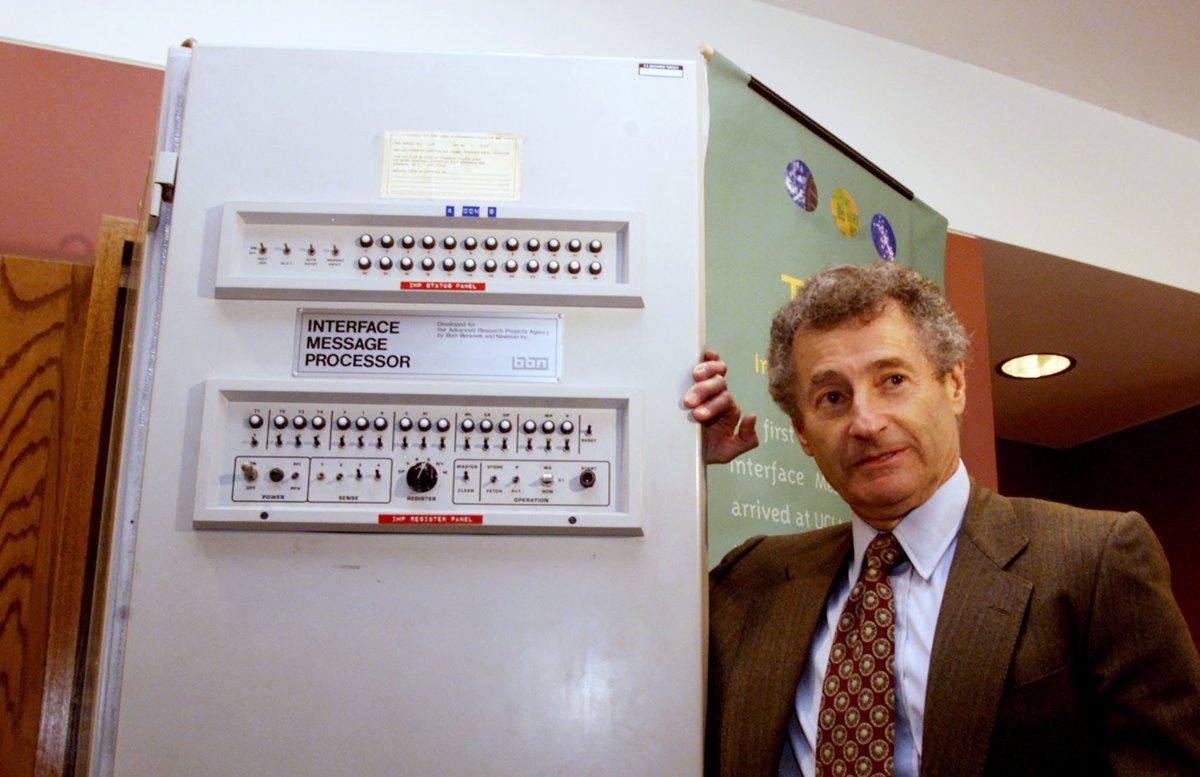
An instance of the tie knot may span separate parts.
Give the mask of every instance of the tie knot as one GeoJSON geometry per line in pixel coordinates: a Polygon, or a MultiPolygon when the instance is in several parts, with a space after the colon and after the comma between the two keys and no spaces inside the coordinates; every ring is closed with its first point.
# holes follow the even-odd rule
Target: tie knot
{"type": "Polygon", "coordinates": [[[897,539],[890,531],[877,535],[866,548],[864,567],[869,568],[880,568],[886,573],[907,558],[897,539]]]}

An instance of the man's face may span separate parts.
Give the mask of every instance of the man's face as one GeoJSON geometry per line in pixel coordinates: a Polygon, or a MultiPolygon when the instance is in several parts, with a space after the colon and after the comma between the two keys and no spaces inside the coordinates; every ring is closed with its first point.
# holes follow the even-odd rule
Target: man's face
{"type": "Polygon", "coordinates": [[[914,326],[896,302],[889,302],[881,314],[868,323],[855,320],[825,332],[800,330],[792,347],[797,371],[797,399],[803,424],[797,431],[804,451],[814,457],[823,475],[854,512],[877,529],[890,530],[910,511],[925,502],[955,471],[959,455],[959,432],[957,420],[965,406],[964,364],[959,363],[942,379],[926,355],[914,326]]]}

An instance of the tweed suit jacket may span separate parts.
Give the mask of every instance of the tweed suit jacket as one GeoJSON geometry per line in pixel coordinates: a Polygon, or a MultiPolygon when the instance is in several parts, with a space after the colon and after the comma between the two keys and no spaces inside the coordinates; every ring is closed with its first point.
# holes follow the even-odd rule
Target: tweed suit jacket
{"type": "MultiPolygon", "coordinates": [[[[1155,536],[1139,514],[1090,511],[1037,500],[1004,498],[973,483],[935,631],[926,693],[921,775],[1046,774],[1200,774],[1200,659],[1171,593],[1167,564],[1155,536]]],[[[800,675],[835,576],[846,575],[853,547],[848,524],[805,534],[753,538],[730,553],[710,575],[709,698],[707,712],[706,773],[712,775],[775,775],[800,675]]]]}

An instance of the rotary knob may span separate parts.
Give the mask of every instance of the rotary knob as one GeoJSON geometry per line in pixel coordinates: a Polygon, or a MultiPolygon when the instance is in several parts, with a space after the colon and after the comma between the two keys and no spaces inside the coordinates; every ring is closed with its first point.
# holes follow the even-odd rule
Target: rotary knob
{"type": "Polygon", "coordinates": [[[602,271],[602,264],[598,261],[592,261],[588,266],[588,272],[593,275],[599,275],[602,271]]]}
{"type": "Polygon", "coordinates": [[[556,425],[554,421],[550,420],[545,420],[542,424],[542,429],[543,433],[547,434],[551,434],[556,430],[556,425]]]}
{"type": "Polygon", "coordinates": [[[442,242],[443,247],[447,250],[452,250],[457,247],[458,242],[456,238],[452,236],[446,236],[442,242]]]}
{"type": "Polygon", "coordinates": [[[571,239],[568,243],[568,250],[574,253],[576,253],[580,251],[582,247],[582,242],[578,239],[571,239]]]}
{"type": "Polygon", "coordinates": [[[401,431],[406,432],[411,430],[413,426],[413,422],[410,418],[406,416],[398,422],[398,426],[401,431]]]}
{"type": "Polygon", "coordinates": [[[576,260],[571,260],[567,266],[568,272],[574,275],[578,274],[581,270],[582,266],[580,262],[576,260]]]}
{"type": "Polygon", "coordinates": [[[400,260],[399,264],[402,270],[408,271],[413,269],[414,265],[413,260],[409,257],[405,256],[400,260]]]}
{"type": "Polygon", "coordinates": [[[484,240],[484,246],[487,250],[491,251],[496,249],[498,245],[498,241],[495,237],[489,236],[484,240]]]}
{"type": "Polygon", "coordinates": [[[361,234],[357,239],[357,244],[361,247],[366,248],[372,246],[374,241],[370,234],[361,234]]]}
{"type": "Polygon", "coordinates": [[[411,466],[408,470],[406,476],[406,481],[410,489],[417,493],[425,493],[432,490],[437,484],[438,478],[437,471],[430,462],[421,462],[411,466]]]}
{"type": "Polygon", "coordinates": [[[477,264],[474,259],[468,258],[463,261],[463,267],[464,271],[469,272],[474,272],[477,268],[477,264]]]}
{"type": "Polygon", "coordinates": [[[505,241],[505,248],[510,251],[515,251],[519,249],[520,245],[520,241],[515,238],[510,238],[505,241]]]}
{"type": "Polygon", "coordinates": [[[464,248],[469,251],[472,251],[476,249],[478,245],[478,241],[473,237],[468,237],[464,239],[463,244],[464,248]]]}
{"type": "Polygon", "coordinates": [[[368,429],[370,423],[367,418],[363,416],[359,416],[355,421],[355,428],[360,431],[364,431],[368,429]]]}
{"type": "Polygon", "coordinates": [[[538,251],[541,247],[541,242],[536,238],[530,238],[526,243],[526,247],[527,251],[532,252],[538,251]]]}
{"type": "Polygon", "coordinates": [[[315,430],[321,430],[325,427],[326,423],[324,416],[315,416],[310,420],[311,427],[315,430]]]}
{"type": "Polygon", "coordinates": [[[376,431],[385,431],[388,427],[388,421],[386,417],[380,416],[374,419],[372,423],[373,426],[376,431]]]}
{"type": "Polygon", "coordinates": [[[501,433],[506,434],[512,431],[512,422],[508,419],[501,419],[498,424],[498,429],[501,433]]]}
{"type": "Polygon", "coordinates": [[[564,420],[559,427],[561,433],[565,435],[573,433],[575,427],[572,421],[568,420],[564,420]]]}
{"type": "Polygon", "coordinates": [[[304,429],[308,424],[308,420],[305,416],[297,415],[292,420],[292,424],[295,429],[304,429]]]}
{"type": "Polygon", "coordinates": [[[264,420],[262,416],[256,413],[249,416],[248,421],[249,426],[253,429],[260,429],[264,424],[264,420]]]}
{"type": "Polygon", "coordinates": [[[493,429],[493,422],[489,419],[482,419],[479,423],[479,430],[484,433],[490,433],[493,429]]]}
{"type": "Polygon", "coordinates": [[[495,272],[498,266],[496,260],[488,258],[484,263],[484,268],[486,272],[495,272]]]}
{"type": "Polygon", "coordinates": [[[286,416],[282,415],[276,415],[272,420],[273,426],[277,429],[285,429],[288,425],[288,420],[286,416]]]}
{"type": "Polygon", "coordinates": [[[526,270],[531,273],[536,273],[540,268],[540,263],[535,259],[530,259],[526,264],[526,270]]]}
{"type": "Polygon", "coordinates": [[[536,421],[530,419],[525,421],[522,427],[523,431],[527,434],[531,434],[535,433],[537,429],[537,425],[536,421]]]}
{"type": "Polygon", "coordinates": [[[413,248],[415,245],[415,240],[412,235],[404,235],[401,239],[401,244],[404,248],[409,249],[413,248]]]}
{"type": "Polygon", "coordinates": [[[435,262],[431,257],[427,257],[422,260],[421,265],[422,269],[428,271],[432,271],[435,266],[435,262]]]}
{"type": "Polygon", "coordinates": [[[379,244],[382,248],[389,249],[395,245],[395,239],[389,234],[385,234],[379,237],[379,244]]]}
{"type": "Polygon", "coordinates": [[[433,249],[436,245],[436,240],[433,236],[429,235],[425,235],[421,240],[421,244],[423,248],[427,249],[433,249]]]}
{"type": "Polygon", "coordinates": [[[449,272],[453,271],[456,267],[456,261],[452,258],[448,257],[443,260],[442,265],[443,270],[449,272]]]}
{"type": "Polygon", "coordinates": [[[372,265],[372,261],[369,256],[363,255],[358,258],[357,263],[357,267],[361,270],[369,270],[372,265]]]}
{"type": "Polygon", "coordinates": [[[475,430],[475,423],[473,419],[469,418],[466,418],[461,421],[460,426],[461,431],[465,433],[469,433],[475,430]]]}
{"type": "Polygon", "coordinates": [[[599,253],[603,247],[603,243],[598,239],[594,239],[588,243],[588,250],[592,253],[599,253]]]}
{"type": "Polygon", "coordinates": [[[450,423],[447,419],[443,418],[439,418],[436,424],[436,427],[439,432],[447,432],[450,428],[450,423]]]}
{"type": "Polygon", "coordinates": [[[423,432],[431,430],[432,423],[428,417],[423,417],[417,421],[417,426],[418,430],[423,432]]]}
{"type": "Polygon", "coordinates": [[[393,260],[387,256],[383,256],[379,261],[379,267],[383,270],[390,270],[393,265],[393,260]]]}
{"type": "Polygon", "coordinates": [[[552,238],[546,242],[546,249],[551,252],[557,252],[561,247],[561,242],[556,238],[552,238]]]}
{"type": "Polygon", "coordinates": [[[344,431],[350,428],[351,424],[351,420],[346,416],[342,416],[337,419],[336,424],[337,429],[344,431]]]}
{"type": "Polygon", "coordinates": [[[510,259],[505,262],[504,267],[505,270],[510,273],[515,273],[519,268],[519,263],[514,259],[510,259]]]}
{"type": "Polygon", "coordinates": [[[560,263],[556,260],[550,260],[546,265],[546,271],[550,274],[557,274],[560,269],[560,263]]]}

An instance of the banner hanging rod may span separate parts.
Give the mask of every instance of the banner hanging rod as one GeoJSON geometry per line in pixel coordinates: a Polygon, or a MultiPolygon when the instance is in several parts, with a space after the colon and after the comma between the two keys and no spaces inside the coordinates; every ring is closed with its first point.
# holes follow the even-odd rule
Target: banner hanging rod
{"type": "MultiPolygon", "coordinates": [[[[842,153],[882,182],[908,200],[914,200],[913,192],[820,124],[808,116],[753,76],[750,76],[749,88],[842,153]]],[[[706,60],[711,60],[714,50],[706,44],[702,44],[701,52],[706,60]]]]}

